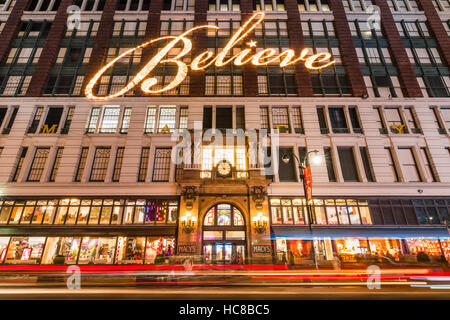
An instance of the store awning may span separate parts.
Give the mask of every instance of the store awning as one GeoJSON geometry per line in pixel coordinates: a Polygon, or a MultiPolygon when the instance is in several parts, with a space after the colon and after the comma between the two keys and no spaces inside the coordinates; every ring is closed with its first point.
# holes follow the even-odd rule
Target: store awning
{"type": "Polygon", "coordinates": [[[418,238],[422,237],[427,238],[450,238],[450,234],[446,228],[441,226],[418,227],[406,227],[402,226],[396,227],[331,227],[313,227],[312,231],[307,227],[292,227],[272,226],[272,238],[282,237],[292,239],[330,238],[356,237],[361,238],[418,238]]]}

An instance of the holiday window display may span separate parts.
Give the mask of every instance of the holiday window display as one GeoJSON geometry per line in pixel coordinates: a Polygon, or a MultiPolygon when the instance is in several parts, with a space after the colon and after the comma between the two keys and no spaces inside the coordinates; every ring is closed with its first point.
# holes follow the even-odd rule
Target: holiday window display
{"type": "Polygon", "coordinates": [[[343,262],[357,262],[361,259],[365,257],[368,251],[368,245],[366,239],[351,238],[345,238],[341,239],[335,239],[336,250],[340,257],[343,262]]]}
{"type": "Polygon", "coordinates": [[[442,239],[440,240],[442,249],[447,260],[448,261],[450,262],[450,238],[446,238],[448,239],[442,239]]]}
{"type": "Polygon", "coordinates": [[[6,257],[6,263],[13,264],[40,264],[40,262],[44,246],[45,241],[45,237],[15,237],[11,240],[6,257]]]}
{"type": "Polygon", "coordinates": [[[430,260],[435,260],[443,255],[440,244],[439,245],[439,240],[435,239],[415,238],[407,238],[406,240],[410,253],[416,256],[418,262],[433,262],[430,260]]]}
{"type": "Polygon", "coordinates": [[[77,262],[78,254],[81,241],[81,238],[65,237],[48,237],[42,260],[42,264],[76,264],[77,262]]]}
{"type": "Polygon", "coordinates": [[[165,262],[165,257],[171,256],[174,254],[175,242],[175,237],[147,237],[146,249],[145,256],[145,264],[156,264],[165,262]]]}
{"type": "Polygon", "coordinates": [[[4,263],[3,262],[6,256],[8,244],[10,239],[9,237],[0,237],[0,263],[4,263]]]}
{"type": "Polygon", "coordinates": [[[145,237],[119,237],[116,252],[116,257],[115,264],[142,264],[144,257],[145,237]]]}
{"type": "Polygon", "coordinates": [[[116,239],[114,238],[93,238],[85,237],[82,242],[80,252],[78,263],[81,264],[112,264],[116,239]]]}

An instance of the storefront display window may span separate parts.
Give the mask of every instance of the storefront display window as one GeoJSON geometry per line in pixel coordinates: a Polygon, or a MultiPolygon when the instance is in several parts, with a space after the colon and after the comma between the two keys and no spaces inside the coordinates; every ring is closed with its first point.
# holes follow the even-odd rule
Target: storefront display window
{"type": "Polygon", "coordinates": [[[377,257],[383,257],[391,259],[391,261],[398,261],[403,254],[400,239],[391,239],[383,238],[381,239],[369,238],[369,242],[370,252],[372,256],[377,257]]]}
{"type": "Polygon", "coordinates": [[[312,240],[291,240],[283,238],[276,238],[276,246],[278,263],[294,265],[297,264],[302,264],[307,261],[309,262],[313,260],[312,253],[312,240]]]}
{"type": "Polygon", "coordinates": [[[413,238],[407,238],[406,240],[410,253],[416,256],[417,262],[421,262],[425,263],[438,261],[443,254],[440,244],[438,239],[413,238]]]}
{"type": "Polygon", "coordinates": [[[79,247],[81,242],[81,238],[65,237],[48,237],[47,240],[45,249],[42,260],[42,264],[76,264],[79,251],[79,247]]]}
{"type": "Polygon", "coordinates": [[[0,237],[0,263],[4,263],[3,262],[5,259],[9,242],[10,238],[8,237],[0,237]]]}
{"type": "Polygon", "coordinates": [[[305,217],[306,209],[304,205],[304,200],[300,199],[279,199],[273,198],[270,202],[271,206],[272,218],[272,224],[295,224],[300,225],[306,223],[305,217]]]}
{"type": "Polygon", "coordinates": [[[12,237],[8,250],[6,258],[6,263],[11,264],[38,264],[40,263],[45,241],[45,237],[12,237]]]}
{"type": "Polygon", "coordinates": [[[116,257],[115,264],[142,264],[144,257],[145,237],[118,237],[118,240],[116,252],[116,257]]]}
{"type": "Polygon", "coordinates": [[[156,264],[165,263],[165,257],[171,256],[174,254],[175,242],[175,237],[147,237],[147,240],[145,256],[145,264],[156,264]]]}
{"type": "Polygon", "coordinates": [[[113,262],[114,250],[116,246],[116,237],[106,238],[96,238],[84,237],[81,245],[79,259],[78,264],[112,264],[113,262]]]}
{"type": "Polygon", "coordinates": [[[342,262],[356,262],[361,259],[365,257],[369,250],[367,241],[366,239],[352,238],[345,238],[341,239],[335,239],[336,250],[340,257],[342,262]]]}
{"type": "Polygon", "coordinates": [[[450,261],[450,238],[442,238],[444,239],[440,239],[442,249],[446,258],[449,263],[450,261]]]}
{"type": "Polygon", "coordinates": [[[81,225],[112,224],[176,224],[178,217],[178,200],[151,200],[141,199],[137,200],[113,199],[75,199],[45,200],[13,201],[0,201],[0,224],[77,224],[81,225]],[[122,213],[125,208],[125,213],[122,222],[122,213]],[[126,207],[123,206],[126,200],[126,207]]]}

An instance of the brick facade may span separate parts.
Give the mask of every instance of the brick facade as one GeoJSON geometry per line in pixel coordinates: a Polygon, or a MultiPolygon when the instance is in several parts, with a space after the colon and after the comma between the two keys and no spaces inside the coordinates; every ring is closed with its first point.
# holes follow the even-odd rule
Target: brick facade
{"type": "Polygon", "coordinates": [[[436,40],[438,44],[442,57],[447,66],[450,67],[450,38],[447,33],[440,18],[438,13],[433,5],[432,0],[418,0],[419,3],[426,16],[428,25],[432,34],[436,40]]]}
{"type": "Polygon", "coordinates": [[[399,81],[403,89],[405,96],[410,97],[421,97],[423,96],[413,68],[409,60],[404,44],[396,26],[395,22],[389,7],[385,0],[374,0],[375,5],[380,7],[381,22],[382,28],[387,39],[394,62],[395,61],[398,71],[399,81]]]}
{"type": "MultiPolygon", "coordinates": [[[[297,0],[285,0],[285,7],[287,14],[288,19],[287,21],[287,25],[290,43],[291,48],[295,50],[299,54],[304,47],[304,39],[300,16],[298,8],[297,0]]],[[[295,66],[295,77],[299,96],[313,96],[313,91],[311,79],[310,74],[302,61],[299,61],[295,66]]]]}
{"type": "Polygon", "coordinates": [[[367,95],[367,89],[364,81],[363,74],[358,59],[352,35],[348,23],[344,7],[341,0],[330,0],[330,5],[334,18],[335,31],[339,42],[339,47],[343,64],[346,70],[348,80],[351,87],[353,96],[360,96],[367,95]]]}
{"type": "MultiPolygon", "coordinates": [[[[204,96],[205,92],[205,70],[195,71],[190,70],[190,77],[189,96],[204,96]]],[[[200,29],[193,32],[192,37],[196,41],[193,41],[192,49],[191,53],[191,57],[195,57],[207,49],[207,29],[200,29]]],[[[196,0],[195,3],[194,27],[204,25],[208,24],[207,23],[208,0],[196,0]]]]}
{"type": "Polygon", "coordinates": [[[112,0],[106,2],[102,15],[100,23],[94,45],[88,65],[86,71],[83,86],[83,93],[85,87],[88,83],[92,77],[103,63],[105,57],[107,53],[109,42],[114,25],[114,16],[118,1],[119,0],[112,0]]]}
{"type": "Polygon", "coordinates": [[[63,38],[66,27],[68,15],[67,8],[72,5],[73,0],[62,0],[52,24],[43,49],[28,89],[25,96],[41,96],[43,92],[48,76],[56,56],[58,52],[61,39],[63,38]]]}
{"type": "Polygon", "coordinates": [[[17,33],[20,25],[21,19],[23,12],[27,7],[31,0],[23,0],[17,2],[14,6],[6,22],[3,30],[0,35],[0,37],[2,40],[0,43],[0,63],[2,63],[6,57],[9,51],[11,43],[17,33]]]}
{"type": "MultiPolygon", "coordinates": [[[[258,96],[257,68],[253,65],[248,63],[242,67],[243,73],[243,90],[244,96],[249,97],[254,97],[258,96]]],[[[249,0],[244,0],[240,2],[241,10],[241,24],[247,20],[252,16],[253,12],[253,1],[249,0]]],[[[244,41],[243,45],[247,42],[254,38],[254,31],[248,35],[248,36],[244,41]]]]}

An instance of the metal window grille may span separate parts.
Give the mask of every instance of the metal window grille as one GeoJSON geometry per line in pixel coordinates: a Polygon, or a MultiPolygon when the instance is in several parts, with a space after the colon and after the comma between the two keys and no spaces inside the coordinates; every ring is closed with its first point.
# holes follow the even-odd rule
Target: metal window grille
{"type": "Polygon", "coordinates": [[[50,149],[50,148],[45,147],[47,148],[36,148],[36,149],[33,161],[31,165],[31,168],[28,175],[27,181],[32,182],[36,182],[40,181],[41,178],[44,170],[46,161],[48,157],[50,149]]]}
{"type": "Polygon", "coordinates": [[[124,147],[118,147],[117,150],[114,168],[112,180],[114,182],[119,182],[120,178],[120,175],[123,161],[124,153],[124,147]]]}
{"type": "Polygon", "coordinates": [[[116,131],[119,120],[120,112],[120,107],[114,107],[116,106],[112,107],[104,107],[103,111],[103,115],[101,125],[99,131],[101,133],[115,133],[116,131]]]}
{"type": "Polygon", "coordinates": [[[111,148],[109,147],[97,147],[95,151],[95,153],[91,171],[90,181],[93,182],[103,182],[105,179],[108,167],[108,166],[110,155],[111,148]]]}
{"type": "Polygon", "coordinates": [[[145,182],[146,176],[147,176],[148,168],[149,157],[150,149],[149,147],[143,147],[141,153],[140,164],[138,178],[138,182],[145,182]]]}
{"type": "Polygon", "coordinates": [[[153,133],[154,131],[155,123],[156,111],[156,107],[148,107],[147,109],[147,113],[145,125],[145,133],[153,133]]]}
{"type": "Polygon", "coordinates": [[[299,107],[293,107],[292,110],[292,116],[293,126],[296,134],[297,133],[303,134],[304,132],[302,124],[301,112],[301,108],[299,107]]]}
{"type": "Polygon", "coordinates": [[[188,107],[182,107],[180,108],[179,123],[179,129],[187,129],[188,119],[188,107]]]}
{"type": "Polygon", "coordinates": [[[84,170],[86,163],[89,147],[82,147],[77,169],[77,171],[75,177],[74,182],[80,182],[83,175],[84,170]]]}
{"type": "Polygon", "coordinates": [[[130,107],[128,107],[124,109],[120,133],[128,133],[129,126],[130,124],[131,114],[132,108],[130,107]]]}
{"type": "Polygon", "coordinates": [[[176,106],[160,106],[159,113],[158,125],[158,129],[157,132],[160,133],[165,130],[169,130],[171,133],[175,129],[176,113],[176,106]]]}
{"type": "Polygon", "coordinates": [[[37,129],[41,119],[44,109],[43,107],[37,107],[35,113],[33,120],[30,125],[29,129],[28,129],[27,133],[35,133],[37,129]]]}
{"type": "Polygon", "coordinates": [[[275,132],[284,133],[288,133],[290,132],[289,121],[288,112],[288,108],[286,107],[272,107],[272,118],[273,128],[275,132]]]}
{"type": "Polygon", "coordinates": [[[75,107],[69,107],[66,119],[64,123],[63,127],[61,131],[61,134],[68,134],[71,124],[75,110],[75,107]]]}
{"type": "Polygon", "coordinates": [[[260,107],[260,125],[261,129],[269,129],[269,116],[268,107],[260,107]]]}
{"type": "Polygon", "coordinates": [[[169,180],[171,157],[171,148],[157,148],[155,151],[155,155],[152,181],[157,182],[168,182],[169,180]]]}
{"type": "Polygon", "coordinates": [[[49,180],[50,182],[54,182],[56,178],[62,156],[63,155],[64,147],[58,147],[57,151],[53,165],[49,180]]]}
{"type": "Polygon", "coordinates": [[[91,110],[91,112],[88,123],[86,129],[86,133],[94,133],[96,128],[99,117],[100,112],[100,108],[98,107],[93,107],[91,110]]]}

